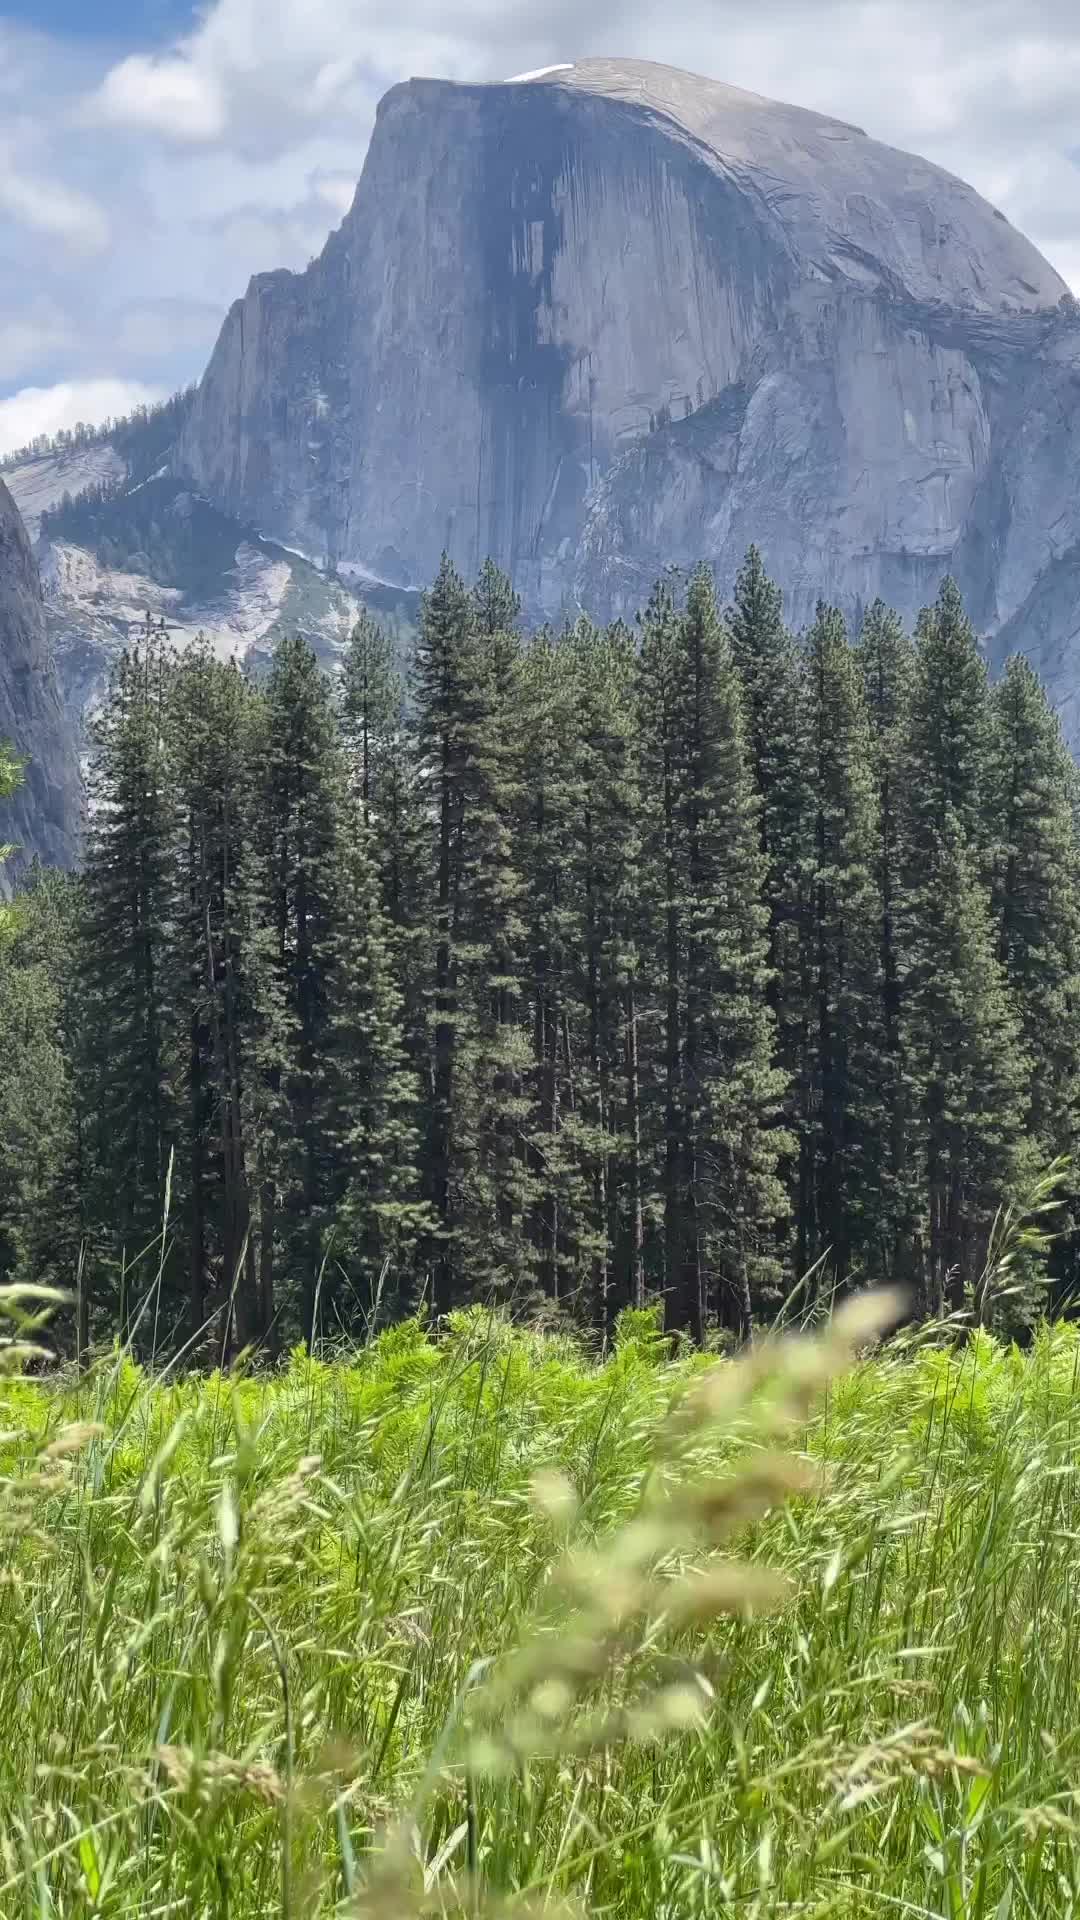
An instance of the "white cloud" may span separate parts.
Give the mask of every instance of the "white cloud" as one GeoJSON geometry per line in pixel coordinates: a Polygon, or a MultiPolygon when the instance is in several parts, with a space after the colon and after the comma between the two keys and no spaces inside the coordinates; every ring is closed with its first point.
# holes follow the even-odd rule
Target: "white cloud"
{"type": "Polygon", "coordinates": [[[156,131],[177,140],[205,143],[217,139],[225,129],[225,107],[214,73],[183,55],[159,59],[133,54],[110,69],[97,96],[96,107],[103,121],[156,131]]]}
{"type": "Polygon", "coordinates": [[[51,435],[63,428],[72,428],[80,422],[95,423],[110,417],[122,416],[141,404],[152,404],[166,396],[161,388],[119,378],[100,378],[81,381],[64,382],[48,387],[25,387],[0,402],[0,455],[27,444],[40,434],[51,435]]]}
{"type": "MultiPolygon", "coordinates": [[[[129,57],[110,70],[97,94],[96,108],[115,123],[158,130],[164,137],[202,143],[219,135],[234,152],[265,153],[285,150],[331,117],[365,135],[374,105],[384,87],[412,73],[498,80],[529,56],[541,55],[571,27],[579,40],[585,15],[589,42],[603,44],[604,34],[637,10],[623,0],[596,0],[585,10],[574,0],[548,0],[543,8],[528,0],[409,0],[390,8],[381,0],[307,0],[302,9],[288,0],[216,0],[196,30],[164,55],[129,57]]],[[[529,62],[534,66],[551,64],[542,57],[529,62]]]]}
{"type": "Polygon", "coordinates": [[[0,212],[5,212],[22,225],[63,243],[82,255],[100,253],[108,244],[111,235],[107,214],[90,196],[57,180],[17,171],[10,153],[0,148],[0,212]]]}

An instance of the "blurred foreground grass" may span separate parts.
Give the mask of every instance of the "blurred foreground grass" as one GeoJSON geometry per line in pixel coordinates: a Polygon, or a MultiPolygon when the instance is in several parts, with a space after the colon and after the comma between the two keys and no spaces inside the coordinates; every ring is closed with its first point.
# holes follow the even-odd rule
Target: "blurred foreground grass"
{"type": "Polygon", "coordinates": [[[616,1352],[600,1366],[559,1336],[524,1333],[482,1314],[457,1316],[438,1344],[410,1322],[332,1365],[297,1356],[274,1378],[147,1379],[124,1357],[78,1380],[0,1383],[0,1911],[3,1916],[416,1914],[801,1915],[1065,1916],[1080,1913],[1080,1671],[1073,1614],[1080,1578],[1080,1339],[1074,1327],[1047,1328],[1023,1357],[980,1334],[963,1346],[859,1354],[866,1304],[821,1339],[768,1346],[743,1363],[671,1362],[645,1316],[624,1316],[616,1352]]]}

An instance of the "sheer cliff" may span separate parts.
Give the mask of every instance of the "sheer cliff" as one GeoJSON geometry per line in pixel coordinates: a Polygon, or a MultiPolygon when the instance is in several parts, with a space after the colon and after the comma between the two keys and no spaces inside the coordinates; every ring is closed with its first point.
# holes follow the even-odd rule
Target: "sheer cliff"
{"type": "Polygon", "coordinates": [[[0,889],[7,885],[18,863],[35,854],[52,864],[71,866],[76,856],[82,797],[75,737],[64,710],[46,639],[45,617],[38,571],[23,523],[4,483],[0,480],[0,737],[27,759],[24,784],[13,800],[0,801],[0,841],[13,841],[18,847],[16,862],[0,871],[0,889]]]}
{"type": "Polygon", "coordinates": [[[178,469],[222,509],[337,566],[410,588],[432,577],[444,546],[466,571],[489,553],[512,572],[533,611],[554,614],[582,602],[599,614],[635,608],[661,566],[711,559],[726,585],[750,539],[761,545],[799,624],[822,593],[854,610],[879,593],[910,614],[955,570],[988,632],[1029,648],[1051,679],[1070,650],[1080,576],[1080,506],[1072,486],[1080,333],[1065,285],[1036,249],[968,186],[926,162],[877,144],[858,128],[645,62],[593,60],[501,87],[412,80],[384,97],[353,208],[307,272],[259,275],[230,312],[182,433],[178,469]]]}

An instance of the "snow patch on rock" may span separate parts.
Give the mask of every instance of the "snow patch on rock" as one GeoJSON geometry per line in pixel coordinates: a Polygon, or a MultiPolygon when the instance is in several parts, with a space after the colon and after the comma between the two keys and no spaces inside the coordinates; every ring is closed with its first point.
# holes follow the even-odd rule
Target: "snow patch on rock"
{"type": "Polygon", "coordinates": [[[514,76],[504,83],[508,85],[520,84],[543,79],[553,74],[573,71],[573,63],[560,63],[514,76]]]}

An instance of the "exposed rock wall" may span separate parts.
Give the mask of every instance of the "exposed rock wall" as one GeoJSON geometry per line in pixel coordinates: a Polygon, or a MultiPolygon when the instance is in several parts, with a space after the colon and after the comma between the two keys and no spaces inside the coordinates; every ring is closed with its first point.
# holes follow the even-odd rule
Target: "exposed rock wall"
{"type": "Polygon", "coordinates": [[[0,840],[18,843],[18,861],[0,871],[0,888],[7,887],[18,864],[36,854],[49,863],[70,867],[76,858],[82,796],[75,737],[64,710],[46,640],[44,611],[37,567],[23,523],[5,485],[0,480],[0,737],[28,758],[24,784],[13,800],[0,802],[0,840]]]}
{"type": "Polygon", "coordinates": [[[910,615],[955,569],[990,632],[1031,648],[1041,666],[1070,643],[1078,525],[1072,481],[1080,337],[1061,279],[1022,235],[966,185],[843,124],[644,62],[588,61],[520,85],[470,88],[421,79],[394,89],[384,100],[352,211],[307,273],[258,276],[230,312],[183,435],[179,464],[219,504],[275,537],[410,587],[431,579],[444,546],[467,572],[489,553],[511,571],[533,611],[555,614],[582,602],[599,615],[637,607],[660,566],[709,558],[727,583],[751,539],[762,546],[800,624],[823,593],[854,611],[880,593],[910,615]]]}

